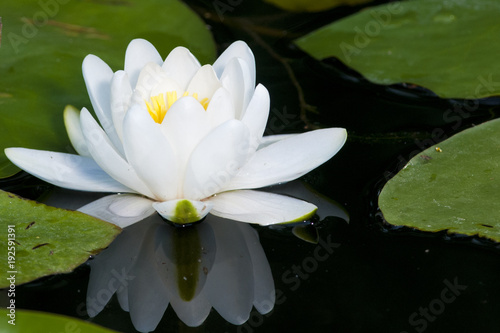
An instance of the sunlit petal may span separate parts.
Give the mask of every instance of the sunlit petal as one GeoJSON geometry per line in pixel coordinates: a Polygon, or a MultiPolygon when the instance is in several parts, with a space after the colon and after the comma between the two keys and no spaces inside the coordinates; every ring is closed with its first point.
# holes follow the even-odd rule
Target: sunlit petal
{"type": "Polygon", "coordinates": [[[47,151],[37,150],[22,148],[7,148],[5,151],[6,156],[16,165],[20,168],[45,181],[54,185],[70,189],[86,191],[109,192],[134,192],[133,190],[120,183],[111,177],[97,165],[93,159],[77,155],[47,151]]]}
{"type": "Polygon", "coordinates": [[[238,221],[263,225],[268,225],[282,223],[298,222],[306,220],[313,216],[317,208],[316,206],[307,202],[286,196],[265,192],[249,190],[240,190],[220,193],[215,196],[208,199],[207,201],[213,204],[211,214],[221,217],[238,221]]]}
{"type": "Polygon", "coordinates": [[[345,142],[347,135],[345,129],[339,128],[330,128],[308,132],[278,141],[271,145],[257,151],[250,161],[242,167],[240,171],[223,190],[258,188],[296,179],[322,164],[328,160],[338,152],[345,142]]]}

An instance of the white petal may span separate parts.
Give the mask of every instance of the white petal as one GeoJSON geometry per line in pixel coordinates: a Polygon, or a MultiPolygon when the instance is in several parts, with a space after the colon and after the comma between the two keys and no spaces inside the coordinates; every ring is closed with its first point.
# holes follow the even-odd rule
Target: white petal
{"type": "Polygon", "coordinates": [[[236,325],[240,325],[249,319],[254,297],[254,281],[253,268],[251,258],[243,236],[237,224],[229,221],[220,221],[211,223],[216,239],[217,248],[214,265],[209,273],[204,290],[212,305],[222,317],[231,323],[236,325]]]}
{"type": "MultiPolygon", "coordinates": [[[[169,79],[164,72],[158,63],[150,62],[145,65],[140,72],[139,77],[135,86],[134,91],[131,102],[137,104],[144,103],[149,100],[151,96],[151,92],[153,88],[159,85],[164,81],[169,79]]],[[[131,86],[134,87],[134,85],[131,86]]]]}
{"type": "Polygon", "coordinates": [[[112,80],[111,87],[111,110],[113,123],[119,137],[123,143],[123,120],[126,114],[129,107],[132,95],[132,89],[127,73],[124,71],[117,71],[114,75],[112,80]]]}
{"type": "Polygon", "coordinates": [[[191,53],[187,48],[181,47],[177,47],[172,50],[165,60],[165,61],[162,67],[165,72],[169,77],[173,79],[180,85],[181,89],[185,91],[189,83],[195,74],[200,68],[201,66],[199,62],[191,53]]]}
{"type": "MultiPolygon", "coordinates": [[[[242,116],[244,113],[244,109],[246,106],[245,101],[245,77],[242,68],[238,59],[234,58],[228,63],[223,72],[220,78],[220,81],[223,87],[229,91],[232,98],[232,100],[235,110],[235,119],[241,120],[242,116]]],[[[247,99],[246,103],[248,103],[247,99]]]]}
{"type": "Polygon", "coordinates": [[[227,121],[235,118],[235,110],[229,92],[225,88],[221,87],[214,94],[207,108],[206,113],[210,123],[210,127],[214,128],[227,121]]]}
{"type": "Polygon", "coordinates": [[[317,208],[316,206],[307,202],[293,198],[276,194],[258,191],[248,190],[240,190],[220,193],[215,196],[208,199],[207,201],[213,204],[212,214],[221,217],[238,221],[266,225],[281,223],[285,223],[298,222],[306,220],[313,216],[317,208]]]}
{"type": "Polygon", "coordinates": [[[191,80],[186,90],[190,95],[194,94],[194,93],[198,94],[198,100],[200,101],[206,98],[211,99],[216,90],[220,88],[221,84],[218,79],[211,65],[204,65],[199,69],[191,80]]]}
{"type": "Polygon", "coordinates": [[[204,138],[192,153],[186,168],[184,184],[184,196],[188,198],[200,200],[216,193],[222,188],[228,184],[247,159],[249,139],[249,132],[245,125],[239,121],[235,120],[230,120],[219,126],[204,138]]]}
{"type": "Polygon", "coordinates": [[[282,140],[296,136],[301,134],[281,134],[277,135],[271,135],[262,137],[258,146],[257,150],[259,150],[277,142],[282,140]]]}
{"type": "Polygon", "coordinates": [[[86,191],[107,192],[134,192],[133,190],[118,182],[111,177],[98,166],[93,159],[77,155],[47,151],[36,150],[23,148],[6,148],[5,153],[10,160],[20,168],[45,181],[54,185],[70,189],[86,191]]]}
{"type": "Polygon", "coordinates": [[[137,174],[148,187],[155,196],[157,200],[165,201],[175,198],[177,194],[177,167],[174,152],[167,139],[162,133],[161,125],[156,123],[151,117],[145,107],[134,105],[128,112],[125,118],[124,125],[124,146],[128,162],[133,167],[137,174]]]}
{"type": "Polygon", "coordinates": [[[157,85],[152,88],[150,92],[150,96],[156,96],[160,94],[164,94],[164,98],[166,102],[167,100],[167,92],[171,92],[175,91],[176,92],[178,97],[183,96],[181,95],[185,92],[184,91],[178,83],[174,80],[168,77],[163,77],[162,75],[162,81],[157,85]]]}
{"type": "Polygon", "coordinates": [[[266,126],[270,107],[270,100],[269,93],[264,86],[259,84],[256,88],[253,96],[242,119],[242,121],[250,130],[251,149],[256,150],[260,143],[266,126]]]}
{"type": "Polygon", "coordinates": [[[250,77],[250,85],[255,88],[255,78],[256,74],[255,63],[255,58],[251,50],[245,42],[241,41],[236,41],[229,46],[219,57],[214,63],[213,67],[219,78],[222,74],[222,73],[229,62],[234,58],[240,58],[245,61],[248,66],[250,77]]]}
{"type": "Polygon", "coordinates": [[[207,134],[211,129],[209,119],[206,112],[201,105],[201,104],[191,97],[182,97],[172,105],[165,117],[161,127],[163,133],[170,143],[175,152],[176,156],[177,169],[176,174],[178,179],[177,192],[177,197],[184,197],[182,185],[183,187],[184,176],[189,157],[194,149],[198,144],[207,134]]]}
{"type": "Polygon", "coordinates": [[[210,211],[212,207],[210,203],[198,201],[194,201],[185,199],[178,199],[162,202],[154,202],[153,205],[154,209],[164,218],[174,223],[181,224],[186,224],[196,222],[204,218],[210,211]]]}
{"type": "Polygon", "coordinates": [[[149,42],[143,39],[133,39],[129,44],[126,51],[125,59],[125,63],[124,67],[130,78],[130,82],[133,88],[136,85],[139,75],[142,69],[147,63],[152,62],[161,65],[163,61],[162,62],[162,58],[154,46],[149,42]]]}
{"type": "Polygon", "coordinates": [[[258,188],[296,179],[322,164],[328,160],[338,152],[345,142],[347,134],[344,128],[330,128],[308,132],[281,140],[258,151],[223,190],[258,188]]]}
{"type": "Polygon", "coordinates": [[[102,130],[88,111],[84,108],[81,113],[81,123],[83,132],[90,152],[93,158],[102,169],[117,181],[140,193],[153,198],[154,196],[146,185],[140,180],[135,171],[122,157],[115,149],[104,132],[102,130]]]}
{"type": "Polygon", "coordinates": [[[254,298],[253,303],[256,309],[262,314],[267,314],[274,308],[275,300],[275,291],[274,282],[270,266],[263,249],[260,243],[257,231],[248,224],[240,223],[236,223],[245,239],[251,258],[253,268],[254,286],[254,298]]]}
{"type": "Polygon", "coordinates": [[[152,201],[146,198],[137,195],[129,194],[117,194],[115,195],[110,195],[97,200],[78,209],[81,212],[101,219],[123,228],[140,221],[153,214],[155,211],[152,205],[152,201]]]}
{"type": "Polygon", "coordinates": [[[87,145],[84,138],[80,123],[80,113],[77,109],[70,105],[68,105],[64,110],[64,121],[67,132],[71,143],[73,147],[77,152],[80,156],[90,157],[87,145]]]}
{"type": "Polygon", "coordinates": [[[92,105],[102,127],[117,150],[121,153],[123,153],[122,145],[114,126],[111,111],[111,84],[113,76],[113,73],[110,67],[103,61],[99,58],[93,55],[88,55],[84,60],[82,66],[83,75],[92,105]]]}

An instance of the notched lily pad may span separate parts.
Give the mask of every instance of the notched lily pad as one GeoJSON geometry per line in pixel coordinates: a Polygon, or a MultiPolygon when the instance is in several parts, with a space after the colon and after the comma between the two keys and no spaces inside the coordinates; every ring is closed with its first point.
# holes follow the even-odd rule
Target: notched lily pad
{"type": "Polygon", "coordinates": [[[500,190],[500,118],[463,131],[415,156],[400,172],[385,185],[379,197],[379,205],[386,221],[391,224],[406,226],[433,232],[444,230],[453,233],[468,235],[476,235],[500,242],[500,219],[498,215],[500,204],[498,197],[500,190]]]}
{"type": "Polygon", "coordinates": [[[391,3],[367,9],[319,29],[296,41],[297,45],[306,52],[318,59],[333,57],[339,58],[343,63],[359,72],[374,83],[388,85],[398,83],[407,83],[425,87],[442,98],[461,98],[474,99],[500,95],[500,66],[496,57],[500,30],[497,14],[500,10],[500,2],[493,0],[466,1],[462,0],[411,0],[391,3]]]}
{"type": "Polygon", "coordinates": [[[3,320],[0,323],[0,331],[3,333],[13,333],[40,332],[42,328],[44,332],[62,332],[95,333],[111,333],[116,332],[85,321],[61,315],[25,310],[15,309],[15,316],[10,316],[10,309],[0,309],[0,314],[3,320]]]}
{"type": "Polygon", "coordinates": [[[369,2],[374,0],[320,0],[316,1],[304,0],[263,0],[280,8],[291,11],[304,12],[316,12],[331,9],[339,6],[346,5],[351,5],[351,6],[369,2]]]}
{"type": "Polygon", "coordinates": [[[71,104],[80,107],[91,107],[82,75],[82,61],[87,54],[98,55],[115,70],[123,69],[126,46],[133,38],[144,38],[153,43],[164,58],[175,47],[181,45],[189,48],[202,63],[211,62],[215,55],[215,42],[203,21],[183,3],[177,0],[122,1],[50,1],[2,0],[1,11],[4,26],[0,53],[0,178],[8,177],[19,171],[4,155],[4,147],[22,147],[67,152],[73,152],[63,124],[63,110],[65,105],[71,104]]]}
{"type": "Polygon", "coordinates": [[[79,212],[56,208],[21,198],[9,192],[0,191],[0,234],[2,238],[0,245],[0,252],[7,255],[0,265],[0,288],[6,288],[10,283],[6,278],[15,275],[15,281],[16,285],[28,282],[47,275],[69,272],[87,260],[89,256],[97,253],[108,246],[111,241],[120,233],[121,229],[114,225],[79,212]]]}

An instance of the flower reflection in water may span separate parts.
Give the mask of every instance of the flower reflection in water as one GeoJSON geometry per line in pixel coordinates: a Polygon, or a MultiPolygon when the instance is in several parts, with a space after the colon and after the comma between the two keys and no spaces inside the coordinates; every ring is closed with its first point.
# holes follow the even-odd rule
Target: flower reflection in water
{"type": "Polygon", "coordinates": [[[139,223],[129,227],[104,251],[90,262],[91,270],[87,296],[87,312],[92,317],[96,316],[104,307],[115,292],[122,309],[130,312],[131,319],[136,329],[143,332],[153,331],[160,321],[169,303],[180,319],[188,326],[200,326],[208,316],[212,307],[228,322],[239,325],[247,321],[253,306],[262,314],[270,312],[274,306],[275,296],[274,283],[269,265],[255,229],[244,223],[236,223],[209,215],[203,223],[185,228],[174,227],[163,222],[159,216],[155,215],[139,223]]]}

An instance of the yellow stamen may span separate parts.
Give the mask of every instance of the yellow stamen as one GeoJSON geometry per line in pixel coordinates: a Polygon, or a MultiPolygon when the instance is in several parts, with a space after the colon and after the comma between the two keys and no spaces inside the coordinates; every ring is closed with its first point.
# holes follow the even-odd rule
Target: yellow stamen
{"type": "MultiPolygon", "coordinates": [[[[157,123],[162,123],[165,116],[167,112],[178,99],[176,91],[166,92],[166,101],[163,93],[151,97],[151,102],[145,101],[147,109],[153,120],[157,123]]],[[[198,100],[205,110],[207,109],[209,102],[209,98],[203,98],[200,102],[198,99],[198,94],[193,92],[192,97],[198,100]]],[[[189,96],[189,92],[185,91],[181,97],[189,96]]]]}

